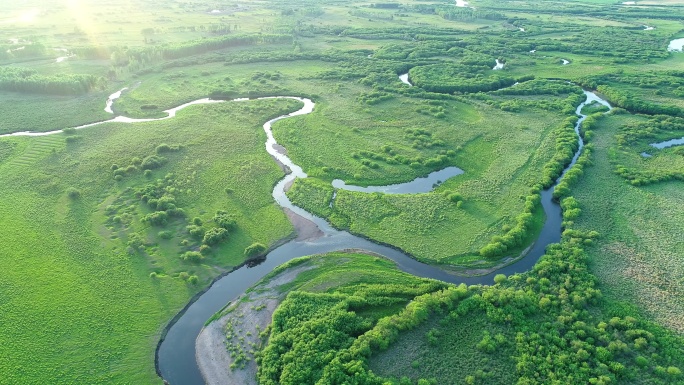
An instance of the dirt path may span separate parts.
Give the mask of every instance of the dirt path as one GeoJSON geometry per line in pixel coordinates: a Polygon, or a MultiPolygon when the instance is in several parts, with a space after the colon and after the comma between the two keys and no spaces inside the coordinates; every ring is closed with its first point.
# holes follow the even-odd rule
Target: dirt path
{"type": "Polygon", "coordinates": [[[314,264],[308,262],[304,264],[284,271],[267,281],[258,283],[249,293],[245,293],[230,303],[226,310],[222,311],[222,316],[203,328],[196,341],[196,359],[203,377],[207,385],[222,384],[257,385],[256,375],[257,367],[253,354],[261,345],[260,333],[270,325],[274,311],[288,293],[279,291],[279,287],[294,280],[299,273],[315,268],[314,264]],[[242,354],[247,358],[243,361],[239,361],[242,354]],[[233,352],[229,353],[229,347],[233,352]]]}

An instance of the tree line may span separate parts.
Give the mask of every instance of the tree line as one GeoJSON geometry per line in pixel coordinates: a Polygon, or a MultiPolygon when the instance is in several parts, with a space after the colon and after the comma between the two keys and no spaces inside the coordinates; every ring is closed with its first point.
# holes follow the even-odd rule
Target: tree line
{"type": "Polygon", "coordinates": [[[5,66],[7,67],[0,67],[0,89],[7,91],[17,92],[59,95],[82,95],[92,90],[100,88],[104,85],[104,79],[93,75],[69,74],[42,75],[31,69],[5,66]]]}

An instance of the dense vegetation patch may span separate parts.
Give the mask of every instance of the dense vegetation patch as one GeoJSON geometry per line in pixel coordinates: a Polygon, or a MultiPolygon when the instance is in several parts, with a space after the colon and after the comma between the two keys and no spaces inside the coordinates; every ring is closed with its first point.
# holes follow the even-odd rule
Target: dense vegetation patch
{"type": "Polygon", "coordinates": [[[493,59],[484,57],[476,59],[464,59],[468,64],[438,64],[427,66],[415,67],[410,70],[410,78],[415,85],[432,92],[447,93],[452,93],[457,92],[466,93],[483,92],[492,91],[511,86],[517,82],[530,79],[520,79],[512,77],[490,74],[491,69],[496,63],[493,59]]]}
{"type": "MultiPolygon", "coordinates": [[[[409,350],[393,350],[397,340],[408,338],[405,333],[432,319],[440,320],[440,328],[432,328],[425,334],[429,344],[438,344],[440,333],[453,332],[462,318],[471,323],[482,318],[498,326],[499,333],[492,335],[490,330],[483,330],[481,341],[469,339],[474,346],[466,347],[487,354],[514,347],[515,374],[519,384],[534,384],[552,381],[571,382],[606,383],[649,379],[649,383],[669,383],[678,381],[681,375],[680,365],[684,356],[681,339],[663,332],[659,326],[622,315],[614,309],[603,312],[606,303],[596,285],[596,280],[587,267],[586,245],[592,245],[599,233],[575,229],[571,222],[581,211],[575,198],[567,197],[563,200],[565,230],[560,244],[553,245],[530,272],[509,277],[497,276],[495,286],[451,287],[417,297],[400,313],[378,320],[377,324],[364,333],[354,330],[339,336],[329,328],[304,329],[316,340],[323,341],[329,338],[343,343],[331,351],[318,351],[302,345],[300,355],[311,354],[313,358],[298,364],[297,373],[305,373],[310,383],[344,383],[352,380],[368,384],[381,384],[388,380],[379,376],[369,368],[374,367],[382,372],[401,373],[402,369],[387,369],[386,358],[377,361],[376,357],[388,357],[379,352],[389,349],[390,354],[403,354],[403,366],[411,365],[416,370],[421,364],[409,350]],[[354,339],[354,333],[361,334],[354,339]]],[[[292,309],[275,313],[285,319],[274,317],[274,325],[268,345],[263,351],[268,355],[261,362],[260,372],[284,383],[293,383],[286,372],[277,370],[279,362],[290,362],[285,349],[277,349],[280,341],[303,342],[292,309]]],[[[282,306],[284,310],[300,302],[298,309],[329,311],[337,306],[349,307],[343,298],[331,296],[316,302],[291,294],[282,306]]],[[[467,383],[498,383],[506,377],[500,371],[478,368],[476,364],[462,380],[467,383]]],[[[417,378],[390,379],[394,383],[430,383],[430,378],[417,378]]],[[[329,323],[342,320],[350,313],[333,311],[329,323]]],[[[444,375],[438,368],[419,370],[422,375],[444,375]]],[[[496,365],[505,365],[506,357],[494,356],[496,365]]],[[[487,323],[475,323],[475,327],[484,328],[487,323]]],[[[440,357],[440,361],[446,363],[449,357],[440,357]]],[[[579,163],[574,167],[581,168],[585,164],[579,163]]]]}
{"type": "Polygon", "coordinates": [[[101,88],[103,84],[103,79],[93,75],[59,74],[48,76],[40,74],[35,70],[31,69],[14,67],[0,67],[0,90],[18,92],[64,95],[77,95],[84,94],[92,90],[101,88]]]}

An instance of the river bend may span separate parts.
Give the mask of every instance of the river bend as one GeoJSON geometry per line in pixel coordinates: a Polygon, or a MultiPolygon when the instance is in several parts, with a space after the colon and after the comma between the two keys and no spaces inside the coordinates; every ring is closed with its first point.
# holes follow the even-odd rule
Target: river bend
{"type": "MultiPolygon", "coordinates": [[[[291,96],[278,96],[253,99],[289,99],[301,101],[304,106],[296,111],[270,120],[263,125],[267,138],[265,146],[268,153],[291,170],[274,188],[272,195],[278,204],[315,223],[324,235],[314,240],[292,240],[272,250],[262,263],[252,267],[245,265],[217,279],[205,292],[198,296],[175,317],[167,327],[157,349],[155,362],[158,374],[172,385],[204,385],[203,380],[195,359],[195,340],[206,321],[215,313],[221,310],[228,302],[242,293],[279,265],[297,257],[353,248],[365,250],[380,254],[394,261],[402,271],[421,277],[436,279],[455,284],[491,284],[495,274],[511,275],[529,270],[544,253],[547,245],[560,241],[562,217],[560,206],[552,200],[553,189],[560,179],[550,188],[541,192],[541,202],[546,216],[546,220],[538,238],[521,258],[497,270],[481,276],[467,277],[453,275],[434,265],[428,265],[413,259],[403,252],[333,228],[328,222],[292,204],[285,193],[286,186],[296,178],[306,178],[307,174],[287,156],[276,149],[277,143],[272,132],[272,124],[280,120],[312,113],[316,104],[310,99],[291,96]]],[[[462,170],[454,167],[430,173],[427,177],[398,185],[366,187],[349,186],[339,180],[334,181],[334,187],[355,191],[395,193],[427,192],[447,178],[461,174],[462,170]]],[[[165,111],[168,116],[151,119],[137,119],[119,116],[109,120],[73,127],[75,129],[83,129],[108,122],[133,123],[156,121],[173,118],[177,112],[187,107],[198,104],[223,103],[228,101],[205,99],[196,100],[165,111]]],[[[584,106],[596,101],[611,108],[609,104],[591,92],[583,91],[588,99],[577,107],[576,112],[579,118],[575,126],[580,146],[564,173],[574,165],[584,144],[579,134],[580,124],[587,117],[580,112],[584,106]]],[[[19,132],[0,136],[42,136],[62,133],[63,129],[47,132],[19,132]]],[[[112,105],[125,89],[110,96],[104,109],[113,114],[112,105]]],[[[244,102],[250,99],[242,98],[227,102],[244,102]]],[[[410,85],[407,75],[402,81],[410,85]]]]}

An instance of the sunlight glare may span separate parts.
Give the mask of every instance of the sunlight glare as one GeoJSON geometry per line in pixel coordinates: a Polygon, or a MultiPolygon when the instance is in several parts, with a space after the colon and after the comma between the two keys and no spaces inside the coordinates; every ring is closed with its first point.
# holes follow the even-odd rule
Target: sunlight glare
{"type": "Polygon", "coordinates": [[[21,15],[19,16],[18,21],[18,22],[23,23],[30,23],[34,21],[41,11],[37,9],[33,9],[25,12],[21,15]]]}
{"type": "Polygon", "coordinates": [[[92,15],[90,13],[86,4],[80,0],[65,0],[69,14],[75,21],[75,27],[76,27],[87,36],[91,43],[97,43],[96,34],[96,27],[93,21],[92,15]]]}

